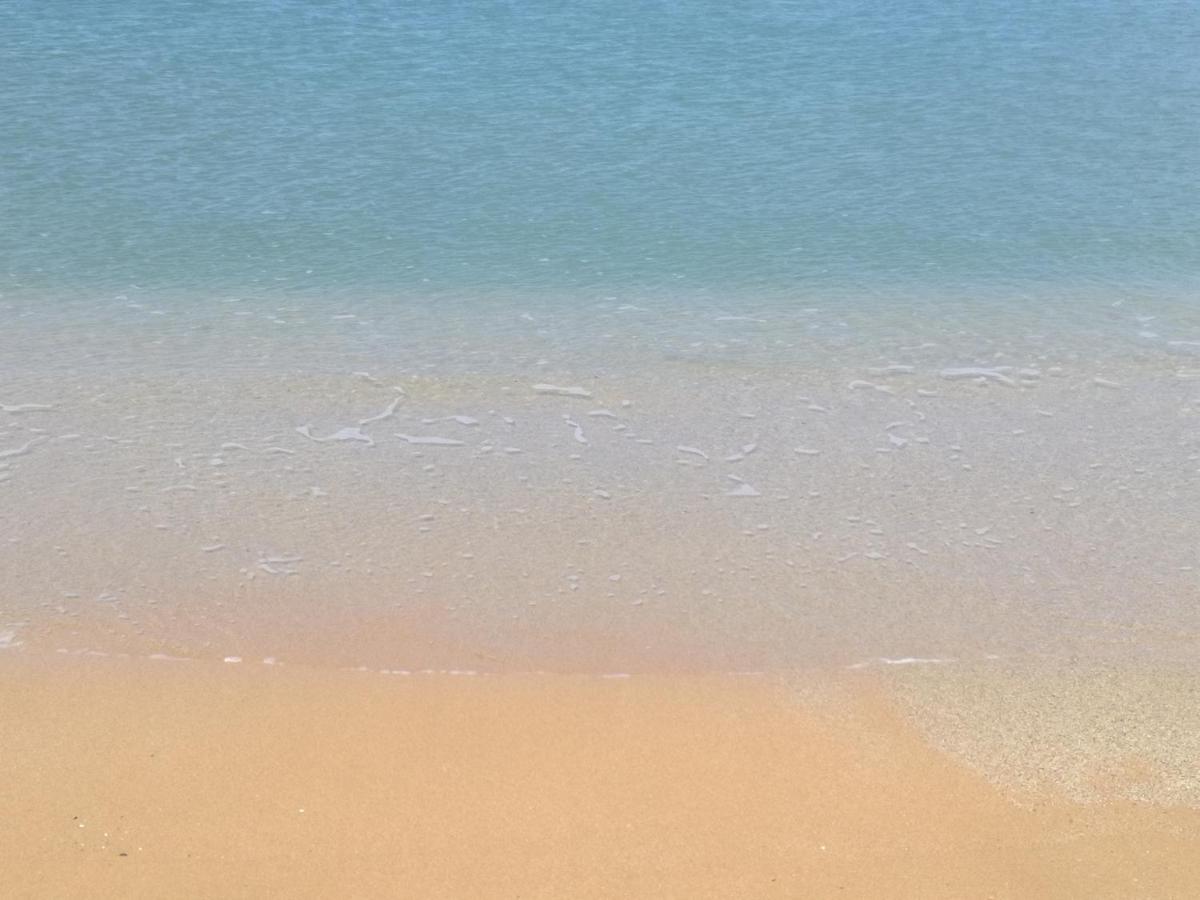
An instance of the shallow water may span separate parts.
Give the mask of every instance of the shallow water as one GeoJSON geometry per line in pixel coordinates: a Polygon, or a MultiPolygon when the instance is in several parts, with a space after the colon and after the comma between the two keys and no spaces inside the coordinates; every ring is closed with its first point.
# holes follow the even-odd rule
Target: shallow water
{"type": "MultiPolygon", "coordinates": [[[[303,342],[277,357],[216,369],[190,364],[62,371],[57,360],[6,382],[2,435],[7,614],[22,639],[37,645],[301,658],[351,664],[611,669],[693,666],[741,669],[901,657],[952,658],[1040,654],[1192,661],[1198,637],[1195,495],[1200,387],[1186,355],[1161,344],[1132,344],[1119,356],[1106,344],[983,343],[971,354],[948,338],[888,352],[851,345],[787,365],[761,337],[764,361],[751,365],[700,352],[627,364],[628,348],[605,354],[494,361],[476,371],[420,363],[380,368],[380,348],[341,357],[342,371],[304,363],[303,342]]],[[[159,333],[126,329],[94,341],[88,357],[120,356],[131,340],[159,333]]]]}
{"type": "Polygon", "coordinates": [[[124,4],[119,11],[15,3],[0,38],[1,66],[0,299],[0,646],[409,667],[623,671],[679,667],[729,670],[896,661],[1082,657],[1194,664],[1200,639],[1197,478],[1200,468],[1200,206],[1196,183],[1200,76],[1189,54],[1200,19],[1187,4],[918,5],[902,11],[843,3],[761,5],[752,13],[711,4],[607,7],[359,5],[316,12],[298,4],[124,4]]]}

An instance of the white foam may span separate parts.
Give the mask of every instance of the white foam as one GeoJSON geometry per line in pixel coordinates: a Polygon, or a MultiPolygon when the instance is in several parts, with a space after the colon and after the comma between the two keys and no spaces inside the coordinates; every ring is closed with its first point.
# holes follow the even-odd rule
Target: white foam
{"type": "Polygon", "coordinates": [[[465,441],[437,436],[414,436],[401,433],[397,433],[396,436],[404,440],[410,444],[419,445],[444,446],[465,446],[465,441]]]}
{"type": "Polygon", "coordinates": [[[545,395],[555,395],[576,398],[590,398],[594,395],[584,388],[579,386],[574,386],[564,387],[551,384],[540,383],[532,385],[532,389],[537,393],[545,395]]]}
{"type": "Polygon", "coordinates": [[[725,492],[725,495],[731,497],[757,497],[761,496],[760,492],[751,485],[734,475],[727,475],[726,477],[737,483],[737,486],[725,492]]]}
{"type": "Polygon", "coordinates": [[[948,380],[971,379],[980,379],[993,381],[1009,386],[1017,386],[1018,382],[1005,373],[1010,371],[1010,367],[997,367],[993,368],[977,367],[953,367],[942,369],[940,373],[941,377],[948,380]]]}
{"type": "Polygon", "coordinates": [[[398,396],[380,413],[361,420],[359,422],[359,426],[365,426],[380,421],[382,421],[394,416],[398,406],[403,399],[403,397],[398,396]]]}
{"type": "Polygon", "coordinates": [[[30,412],[45,411],[53,410],[53,406],[45,404],[31,403],[23,403],[25,404],[8,405],[0,404],[0,411],[11,414],[18,414],[30,412]]]}
{"type": "Polygon", "coordinates": [[[321,443],[336,442],[362,442],[372,447],[375,442],[370,436],[365,434],[359,427],[349,427],[343,428],[332,434],[324,437],[315,436],[311,430],[311,425],[306,424],[295,429],[298,433],[315,442],[321,443]]]}
{"type": "Polygon", "coordinates": [[[744,460],[748,456],[756,451],[759,446],[755,443],[751,443],[742,446],[739,451],[726,457],[724,461],[729,462],[736,462],[744,460]]]}
{"type": "Polygon", "coordinates": [[[581,426],[567,416],[563,416],[564,420],[569,427],[573,428],[573,436],[575,441],[585,445],[589,443],[581,426]]]}
{"type": "Polygon", "coordinates": [[[849,390],[872,390],[891,395],[895,393],[894,389],[889,386],[876,384],[865,380],[857,379],[850,382],[848,386],[849,390]]]}
{"type": "Polygon", "coordinates": [[[847,669],[863,669],[875,665],[899,666],[920,665],[937,665],[953,663],[958,661],[954,658],[901,657],[897,658],[878,657],[873,659],[863,661],[849,665],[847,669]]]}
{"type": "Polygon", "coordinates": [[[678,452],[697,456],[707,461],[709,460],[709,456],[703,451],[697,448],[689,446],[680,445],[675,448],[678,452]]]}
{"type": "Polygon", "coordinates": [[[6,459],[18,457],[28,454],[33,448],[47,440],[45,437],[38,437],[28,441],[23,445],[19,447],[4,451],[0,451],[0,459],[6,459]]]}
{"type": "Polygon", "coordinates": [[[893,658],[881,657],[877,660],[882,664],[889,665],[911,665],[934,664],[943,664],[955,662],[956,660],[952,658],[937,658],[907,657],[893,658]]]}
{"type": "Polygon", "coordinates": [[[288,576],[297,574],[297,570],[290,568],[290,564],[302,561],[304,557],[298,556],[283,556],[261,557],[258,561],[258,568],[270,574],[288,576]]]}
{"type": "Polygon", "coordinates": [[[24,643],[17,639],[17,633],[15,629],[5,629],[0,631],[0,649],[10,649],[20,646],[24,643]]]}

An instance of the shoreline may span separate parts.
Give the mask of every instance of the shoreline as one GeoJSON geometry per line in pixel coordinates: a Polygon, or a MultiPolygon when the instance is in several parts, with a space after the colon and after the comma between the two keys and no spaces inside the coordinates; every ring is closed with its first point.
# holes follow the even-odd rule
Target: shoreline
{"type": "Polygon", "coordinates": [[[762,896],[1066,896],[1187,895],[1200,889],[1200,809],[1110,798],[1082,804],[1055,792],[1017,795],[1002,790],[936,746],[902,715],[891,686],[875,673],[645,676],[610,679],[572,675],[402,678],[298,667],[31,656],[13,651],[0,658],[0,704],[11,723],[6,744],[5,843],[22,863],[9,877],[14,896],[152,896],[168,894],[327,896],[331,895],[453,897],[762,896]]]}

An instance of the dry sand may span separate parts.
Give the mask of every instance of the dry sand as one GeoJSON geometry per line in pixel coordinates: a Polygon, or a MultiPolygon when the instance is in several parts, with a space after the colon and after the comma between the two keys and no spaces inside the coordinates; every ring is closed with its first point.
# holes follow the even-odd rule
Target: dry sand
{"type": "Polygon", "coordinates": [[[416,898],[759,897],[1188,897],[1200,895],[1200,811],[1120,802],[1082,805],[1051,797],[1020,804],[924,741],[902,718],[872,675],[798,681],[762,676],[651,676],[620,680],[565,676],[413,677],[244,664],[55,658],[13,652],[0,661],[0,709],[6,725],[0,747],[0,856],[5,862],[3,894],[12,897],[412,897],[416,898]]]}

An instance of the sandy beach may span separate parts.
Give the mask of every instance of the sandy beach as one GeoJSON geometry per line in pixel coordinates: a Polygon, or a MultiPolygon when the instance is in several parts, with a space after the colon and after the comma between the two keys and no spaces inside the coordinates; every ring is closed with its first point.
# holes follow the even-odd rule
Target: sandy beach
{"type": "Polygon", "coordinates": [[[1185,2],[765,3],[126,2],[16,2],[0,22],[0,900],[299,898],[449,900],[747,900],[811,898],[1200,898],[1200,184],[1200,5],[1185,2]]]}
{"type": "Polygon", "coordinates": [[[874,673],[783,677],[672,675],[612,678],[557,675],[409,676],[264,665],[8,655],[0,661],[0,706],[6,721],[0,841],[10,865],[5,890],[10,897],[783,897],[816,896],[961,897],[1186,897],[1200,892],[1200,810],[1101,798],[1084,805],[1055,792],[1005,792],[930,743],[902,716],[894,692],[874,673]]]}

